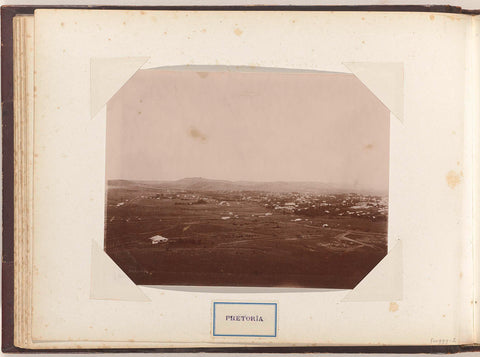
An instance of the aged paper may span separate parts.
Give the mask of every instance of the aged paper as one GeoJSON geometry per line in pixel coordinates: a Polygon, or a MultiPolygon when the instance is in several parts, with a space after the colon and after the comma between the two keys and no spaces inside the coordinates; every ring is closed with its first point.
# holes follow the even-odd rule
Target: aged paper
{"type": "Polygon", "coordinates": [[[37,10],[35,16],[35,67],[36,71],[35,136],[35,171],[33,319],[32,334],[34,340],[45,341],[42,346],[76,346],[71,340],[81,341],[86,346],[180,346],[288,344],[317,345],[346,344],[350,345],[467,343],[472,341],[472,259],[470,249],[472,203],[467,199],[472,193],[470,154],[466,122],[471,120],[466,92],[471,83],[465,66],[473,42],[468,40],[471,29],[471,17],[458,15],[407,13],[223,12],[37,10]],[[343,63],[358,62],[403,63],[405,80],[403,123],[393,117],[390,122],[389,242],[401,240],[403,252],[403,300],[374,302],[341,302],[351,290],[342,290],[276,293],[196,292],[139,286],[151,302],[90,300],[90,264],[92,240],[102,243],[104,235],[106,108],[101,109],[93,118],[90,111],[90,64],[92,58],[121,58],[126,57],[150,57],[142,69],[170,66],[246,66],[351,73],[343,63]],[[212,336],[212,305],[214,301],[269,302],[273,300],[278,304],[278,324],[276,337],[258,337],[212,336]]]}

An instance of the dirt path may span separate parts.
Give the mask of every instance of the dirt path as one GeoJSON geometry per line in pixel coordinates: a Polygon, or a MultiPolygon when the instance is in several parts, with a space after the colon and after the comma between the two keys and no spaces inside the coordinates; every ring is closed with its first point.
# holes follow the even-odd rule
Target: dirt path
{"type": "Polygon", "coordinates": [[[347,231],[342,233],[341,233],[336,236],[335,235],[335,239],[341,240],[348,241],[355,243],[359,245],[369,247],[374,249],[378,249],[379,248],[375,245],[366,243],[361,241],[346,237],[349,234],[370,235],[367,233],[363,232],[359,233],[354,231],[347,231]]]}

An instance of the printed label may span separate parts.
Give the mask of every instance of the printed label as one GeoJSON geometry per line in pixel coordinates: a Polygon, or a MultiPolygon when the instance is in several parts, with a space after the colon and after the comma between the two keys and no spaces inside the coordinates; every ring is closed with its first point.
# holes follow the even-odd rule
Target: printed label
{"type": "Polygon", "coordinates": [[[214,302],[213,307],[213,335],[218,336],[272,337],[276,337],[277,331],[277,303],[229,302],[214,302]]]}

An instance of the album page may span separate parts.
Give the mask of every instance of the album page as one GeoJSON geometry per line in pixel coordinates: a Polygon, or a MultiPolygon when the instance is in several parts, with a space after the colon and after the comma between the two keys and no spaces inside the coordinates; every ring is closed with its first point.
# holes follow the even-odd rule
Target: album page
{"type": "Polygon", "coordinates": [[[32,324],[30,348],[321,345],[455,345],[474,342],[473,196],[474,34],[471,16],[435,13],[242,11],[35,10],[35,90],[32,324]]]}

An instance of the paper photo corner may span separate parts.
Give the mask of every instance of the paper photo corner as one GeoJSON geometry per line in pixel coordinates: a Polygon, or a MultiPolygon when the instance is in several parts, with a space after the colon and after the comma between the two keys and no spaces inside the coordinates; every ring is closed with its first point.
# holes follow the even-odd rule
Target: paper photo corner
{"type": "Polygon", "coordinates": [[[149,59],[149,57],[126,57],[124,58],[91,58],[90,63],[90,79],[91,83],[90,94],[90,110],[92,118],[101,110],[118,90],[145,64],[149,59]]]}
{"type": "Polygon", "coordinates": [[[394,116],[402,122],[404,121],[404,70],[403,63],[385,63],[363,62],[344,62],[343,64],[389,109],[394,116]]]}
{"type": "Polygon", "coordinates": [[[92,241],[91,264],[91,273],[90,298],[96,300],[117,300],[128,301],[147,302],[151,301],[135,283],[126,275],[95,241],[92,241]]]}
{"type": "Polygon", "coordinates": [[[403,297],[403,264],[402,243],[399,239],[388,253],[358,285],[343,298],[341,302],[363,302],[386,301],[400,301],[403,297]]]}

